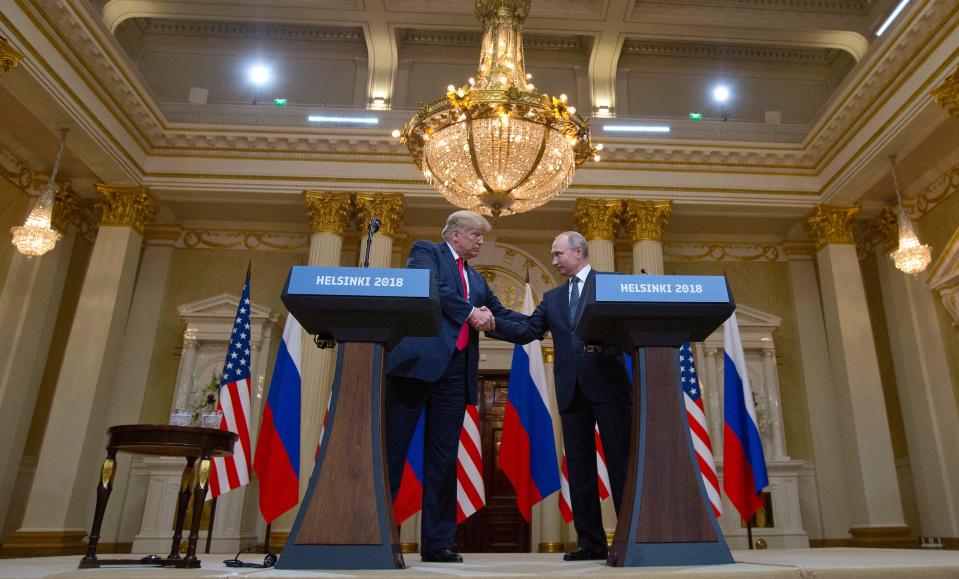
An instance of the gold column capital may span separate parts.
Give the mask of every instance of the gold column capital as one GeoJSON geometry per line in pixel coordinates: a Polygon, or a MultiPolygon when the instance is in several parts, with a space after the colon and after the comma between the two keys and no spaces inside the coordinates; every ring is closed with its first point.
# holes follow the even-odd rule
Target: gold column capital
{"type": "Polygon", "coordinates": [[[819,204],[815,207],[811,214],[805,218],[805,227],[816,246],[817,251],[830,244],[854,244],[853,226],[860,209],[859,206],[840,206],[819,204]]]}
{"type": "Polygon", "coordinates": [[[661,241],[671,213],[672,201],[668,200],[653,201],[639,200],[625,200],[623,219],[634,243],[648,240],[661,241]]]}
{"type": "Polygon", "coordinates": [[[99,182],[96,187],[100,197],[97,204],[101,212],[100,226],[126,226],[131,227],[143,236],[145,228],[152,220],[158,210],[158,203],[149,193],[146,186],[122,187],[110,186],[99,182]]]}
{"type": "Polygon", "coordinates": [[[551,364],[555,362],[555,352],[554,347],[550,346],[542,346],[542,352],[544,360],[544,363],[548,363],[551,364]]]}
{"type": "Polygon", "coordinates": [[[938,105],[944,108],[949,112],[951,116],[959,118],[959,67],[957,70],[947,77],[941,85],[932,90],[930,94],[938,105]]]}
{"type": "Polygon", "coordinates": [[[352,220],[352,203],[350,194],[346,192],[332,192],[308,190],[303,190],[305,204],[313,233],[332,233],[343,237],[352,220]]]}
{"type": "Polygon", "coordinates": [[[377,216],[381,223],[379,233],[388,236],[394,236],[398,230],[405,213],[402,194],[380,194],[359,193],[355,194],[355,203],[358,217],[363,229],[372,217],[377,216]]]}
{"type": "Polygon", "coordinates": [[[24,55],[18,51],[5,39],[0,36],[0,74],[7,72],[16,67],[24,57],[24,55]]]}
{"type": "Polygon", "coordinates": [[[615,239],[616,228],[623,214],[623,204],[621,200],[586,198],[577,198],[574,207],[574,222],[577,229],[587,240],[602,239],[611,241],[615,239]]]}
{"type": "Polygon", "coordinates": [[[895,250],[898,246],[898,218],[893,206],[885,205],[878,216],[877,216],[869,223],[869,227],[874,233],[886,252],[895,250]]]}
{"type": "Polygon", "coordinates": [[[66,180],[58,190],[56,194],[52,212],[51,221],[53,228],[62,233],[66,233],[70,223],[76,222],[79,218],[81,212],[80,201],[76,194],[72,190],[70,182],[66,180]]]}

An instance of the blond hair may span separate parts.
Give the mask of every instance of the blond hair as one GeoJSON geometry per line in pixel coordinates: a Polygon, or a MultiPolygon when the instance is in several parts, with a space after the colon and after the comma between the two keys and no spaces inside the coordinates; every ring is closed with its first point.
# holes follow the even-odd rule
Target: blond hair
{"type": "Polygon", "coordinates": [[[492,226],[487,219],[478,213],[468,210],[461,210],[450,214],[441,233],[444,240],[448,241],[453,231],[463,231],[469,229],[482,229],[485,233],[491,230],[492,226]]]}

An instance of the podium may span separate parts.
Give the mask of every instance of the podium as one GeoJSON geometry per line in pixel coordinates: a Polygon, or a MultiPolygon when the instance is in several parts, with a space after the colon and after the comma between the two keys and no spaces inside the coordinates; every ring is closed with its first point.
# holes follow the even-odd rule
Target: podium
{"type": "MultiPolygon", "coordinates": [[[[295,521],[276,567],[280,569],[393,569],[405,567],[395,522],[386,461],[383,388],[387,350],[405,336],[433,336],[439,332],[440,311],[435,284],[428,270],[296,266],[291,269],[281,299],[305,330],[319,339],[339,342],[334,383],[322,442],[310,481],[295,521]]],[[[312,452],[311,441],[303,441],[301,452],[312,452]]]]}
{"type": "Polygon", "coordinates": [[[655,566],[723,564],[734,562],[709,504],[691,441],[679,371],[678,348],[685,342],[703,341],[733,313],[735,306],[724,276],[665,276],[596,274],[596,300],[585,305],[576,329],[578,335],[587,343],[614,343],[625,352],[633,352],[633,420],[627,478],[608,564],[614,566],[655,566]]]}

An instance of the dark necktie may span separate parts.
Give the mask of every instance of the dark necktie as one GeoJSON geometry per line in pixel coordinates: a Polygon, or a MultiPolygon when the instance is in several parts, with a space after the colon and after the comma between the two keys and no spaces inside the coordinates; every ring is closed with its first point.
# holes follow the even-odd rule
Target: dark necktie
{"type": "Polygon", "coordinates": [[[571,327],[575,326],[576,315],[578,310],[578,304],[580,296],[578,287],[579,277],[573,276],[570,281],[571,287],[569,298],[569,319],[571,327]]]}

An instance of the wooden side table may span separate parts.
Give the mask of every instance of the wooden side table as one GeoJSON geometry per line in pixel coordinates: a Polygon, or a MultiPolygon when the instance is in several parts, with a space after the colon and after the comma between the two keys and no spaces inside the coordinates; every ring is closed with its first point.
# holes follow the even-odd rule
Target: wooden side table
{"type": "Polygon", "coordinates": [[[185,568],[199,568],[201,563],[196,556],[199,528],[205,496],[207,492],[213,457],[230,455],[238,437],[236,433],[216,429],[165,425],[121,425],[108,428],[107,456],[102,465],[97,486],[96,510],[86,554],[80,562],[79,568],[95,568],[112,565],[155,565],[185,568]],[[138,559],[98,559],[96,553],[103,517],[112,488],[116,469],[116,456],[118,452],[174,457],[185,457],[187,462],[181,480],[171,551],[167,557],[152,555],[138,559]],[[182,558],[179,553],[186,511],[192,490],[193,512],[186,555],[182,558]]]}

